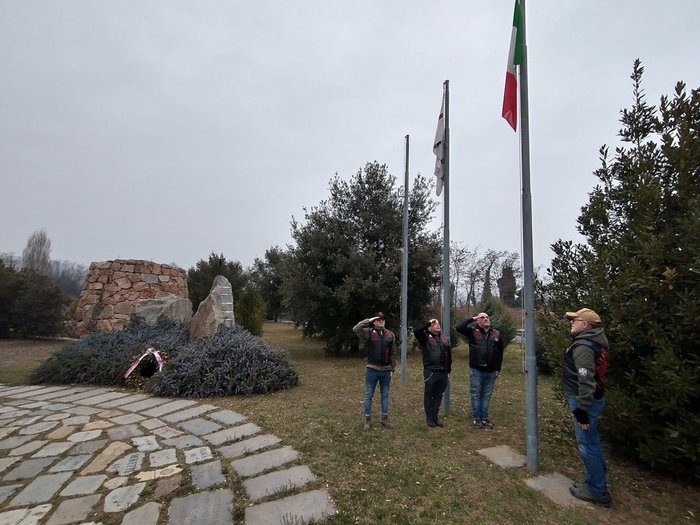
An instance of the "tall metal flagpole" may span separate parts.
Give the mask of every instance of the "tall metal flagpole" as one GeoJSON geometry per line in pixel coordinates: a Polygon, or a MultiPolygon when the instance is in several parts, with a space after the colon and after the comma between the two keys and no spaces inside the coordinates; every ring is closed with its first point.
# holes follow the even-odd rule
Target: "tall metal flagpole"
{"type": "MultiPolygon", "coordinates": [[[[444,145],[443,199],[444,225],[442,287],[443,285],[442,316],[441,324],[443,333],[449,337],[451,324],[450,319],[451,306],[449,256],[450,241],[449,230],[449,194],[450,150],[449,105],[449,80],[444,80],[444,87],[445,106],[444,119],[445,126],[444,145]]],[[[450,384],[448,379],[448,384],[444,394],[444,411],[447,416],[450,411],[450,384]]]]}
{"type": "Polygon", "coordinates": [[[402,242],[401,296],[401,378],[402,384],[406,385],[406,380],[407,336],[408,332],[407,309],[408,267],[408,230],[409,176],[409,135],[405,135],[405,166],[404,189],[403,224],[402,231],[403,235],[402,242]]]}
{"type": "Polygon", "coordinates": [[[534,267],[533,260],[532,211],[530,176],[529,119],[526,28],[525,0],[521,0],[521,18],[522,44],[521,63],[519,69],[520,82],[519,83],[521,119],[521,149],[523,237],[524,283],[525,329],[526,416],[526,433],[527,467],[528,471],[536,471],[539,467],[537,412],[537,369],[535,339],[534,267]]]}

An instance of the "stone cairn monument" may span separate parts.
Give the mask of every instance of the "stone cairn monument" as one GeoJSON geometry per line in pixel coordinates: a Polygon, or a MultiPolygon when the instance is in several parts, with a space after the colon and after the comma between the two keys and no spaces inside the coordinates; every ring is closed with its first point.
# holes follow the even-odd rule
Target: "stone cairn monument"
{"type": "Polygon", "coordinates": [[[185,270],[174,266],[142,260],[114,260],[102,262],[93,262],[90,266],[87,278],[80,296],[74,319],[76,336],[81,336],[89,332],[118,330],[123,329],[143,302],[149,303],[156,299],[174,301],[188,305],[178,308],[183,316],[188,308],[191,317],[191,308],[188,297],[187,274],[185,270]]]}

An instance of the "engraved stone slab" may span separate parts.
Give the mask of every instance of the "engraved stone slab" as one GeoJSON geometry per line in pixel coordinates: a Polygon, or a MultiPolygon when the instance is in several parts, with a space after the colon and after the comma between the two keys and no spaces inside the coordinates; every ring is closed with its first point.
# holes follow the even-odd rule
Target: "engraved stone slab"
{"type": "Polygon", "coordinates": [[[104,511],[112,513],[117,512],[121,512],[133,506],[138,500],[139,496],[147,484],[143,482],[136,484],[118,488],[109,493],[105,498],[104,511]]]}
{"type": "MultiPolygon", "coordinates": [[[[183,434],[183,432],[172,428],[172,427],[163,426],[158,428],[153,429],[153,433],[165,439],[169,439],[183,434]]],[[[201,439],[200,442],[201,444],[201,439]]]]}
{"type": "Polygon", "coordinates": [[[92,475],[90,476],[85,476],[79,477],[70,482],[60,493],[60,495],[65,497],[78,495],[95,494],[107,478],[107,475],[92,475]]]}
{"type": "Polygon", "coordinates": [[[48,457],[52,457],[60,455],[64,453],[76,444],[67,442],[56,442],[50,443],[34,454],[32,458],[48,457]]]}
{"type": "Polygon", "coordinates": [[[221,462],[218,461],[211,462],[193,466],[191,469],[192,484],[199,489],[206,489],[225,482],[225,477],[223,476],[221,462]]]}
{"type": "Polygon", "coordinates": [[[49,519],[45,525],[61,525],[83,521],[86,519],[100,499],[101,495],[90,495],[63,501],[49,519]]]}
{"type": "Polygon", "coordinates": [[[149,458],[150,466],[155,468],[177,463],[176,450],[175,448],[168,449],[157,451],[150,454],[149,458]]]}
{"type": "Polygon", "coordinates": [[[43,446],[47,443],[47,441],[41,440],[34,440],[36,441],[31,441],[21,446],[10,451],[8,455],[13,456],[20,456],[31,453],[37,450],[43,446]]]}
{"type": "Polygon", "coordinates": [[[19,434],[24,435],[30,435],[37,434],[48,431],[55,427],[59,425],[59,421],[43,421],[19,430],[19,434]]]}
{"type": "Polygon", "coordinates": [[[233,503],[233,493],[229,490],[216,490],[197,493],[186,497],[173,499],[168,510],[168,525],[196,524],[201,525],[233,525],[232,509],[233,503]]]}
{"type": "Polygon", "coordinates": [[[188,400],[177,400],[169,402],[148,410],[144,411],[144,415],[152,417],[159,417],[165,414],[171,413],[196,404],[196,401],[188,400]]]}
{"type": "Polygon", "coordinates": [[[13,510],[8,512],[0,513],[0,523],[4,524],[33,525],[37,524],[51,509],[52,505],[50,504],[44,504],[36,507],[13,510]]]}
{"type": "Polygon", "coordinates": [[[245,525],[268,525],[274,523],[314,523],[323,521],[335,515],[336,510],[326,490],[315,490],[252,506],[245,508],[245,525]]]}
{"type": "MultiPolygon", "coordinates": [[[[160,478],[168,477],[182,472],[182,468],[176,465],[172,465],[163,468],[151,471],[141,472],[134,477],[139,481],[148,481],[160,478]]],[[[194,474],[193,477],[194,480],[194,474]]]]}
{"type": "Polygon", "coordinates": [[[232,425],[238,423],[247,419],[246,416],[240,414],[236,412],[229,410],[223,410],[208,414],[207,417],[214,419],[220,422],[228,425],[232,425]]]}
{"type": "Polygon", "coordinates": [[[187,435],[182,436],[173,438],[165,440],[163,444],[170,446],[174,446],[179,449],[186,448],[203,445],[203,441],[195,436],[187,435]]]}
{"type": "Polygon", "coordinates": [[[112,421],[117,424],[124,425],[138,422],[146,419],[145,417],[135,413],[126,414],[122,415],[112,418],[112,421]]]}
{"type": "Polygon", "coordinates": [[[232,466],[237,473],[243,477],[250,477],[261,473],[266,470],[272,469],[296,460],[300,454],[291,447],[287,446],[282,448],[272,450],[249,456],[232,462],[232,466]]]}
{"type": "Polygon", "coordinates": [[[193,418],[210,411],[215,409],[216,407],[212,405],[202,404],[185,410],[179,410],[173,413],[163,416],[163,420],[173,423],[193,418]]]}
{"type": "Polygon", "coordinates": [[[160,513],[160,506],[155,502],[150,502],[134,510],[126,513],[120,525],[157,525],[160,513]]]}
{"type": "Polygon", "coordinates": [[[314,475],[306,465],[290,467],[289,469],[276,471],[253,478],[242,481],[251,500],[255,501],[284,490],[302,486],[316,479],[314,475]]]}
{"type": "Polygon", "coordinates": [[[134,425],[129,425],[114,427],[106,430],[111,440],[122,440],[130,438],[144,435],[144,433],[137,425],[133,424],[134,425]]]}
{"type": "Polygon", "coordinates": [[[106,472],[115,472],[122,476],[127,476],[141,469],[141,465],[144,458],[144,453],[140,452],[134,452],[118,460],[108,467],[106,472]]]}
{"type": "Polygon", "coordinates": [[[277,444],[282,440],[276,436],[269,434],[265,434],[228,445],[219,448],[219,452],[226,458],[235,458],[260,449],[277,444]]]}
{"type": "Polygon", "coordinates": [[[212,421],[210,421],[200,418],[190,420],[180,423],[178,426],[186,431],[199,436],[206,434],[210,434],[222,428],[222,426],[212,421]]]}
{"type": "Polygon", "coordinates": [[[12,481],[22,479],[34,478],[36,476],[45,468],[54,462],[54,458],[42,458],[40,459],[31,459],[21,462],[18,466],[3,477],[3,481],[12,481]]]}
{"type": "Polygon", "coordinates": [[[136,437],[131,439],[132,442],[137,449],[142,452],[151,451],[157,450],[161,448],[157,441],[155,436],[151,435],[146,436],[136,437]]]}
{"type": "Polygon", "coordinates": [[[9,506],[17,506],[48,502],[66,481],[71,477],[71,473],[57,473],[39,476],[32,481],[18,494],[10,502],[9,506]]]}
{"type": "Polygon", "coordinates": [[[89,441],[95,439],[101,435],[103,431],[102,429],[91,430],[82,432],[78,432],[71,435],[67,437],[67,440],[73,442],[80,442],[89,441]]]}
{"type": "Polygon", "coordinates": [[[199,447],[188,450],[185,450],[185,460],[187,464],[191,464],[208,460],[213,459],[212,451],[207,447],[199,447]]]}
{"type": "Polygon", "coordinates": [[[83,466],[92,456],[89,454],[83,454],[81,455],[76,455],[68,456],[59,461],[58,463],[49,469],[49,473],[60,472],[73,471],[77,470],[83,466]]]}
{"type": "Polygon", "coordinates": [[[110,443],[107,448],[96,457],[82,472],[82,474],[92,474],[100,472],[106,468],[108,464],[128,450],[132,448],[131,446],[123,442],[115,441],[117,442],[110,443]]]}
{"type": "Polygon", "coordinates": [[[203,436],[204,439],[213,445],[220,445],[230,441],[235,441],[240,439],[243,437],[258,433],[262,429],[253,423],[246,424],[229,428],[207,435],[203,436]]]}

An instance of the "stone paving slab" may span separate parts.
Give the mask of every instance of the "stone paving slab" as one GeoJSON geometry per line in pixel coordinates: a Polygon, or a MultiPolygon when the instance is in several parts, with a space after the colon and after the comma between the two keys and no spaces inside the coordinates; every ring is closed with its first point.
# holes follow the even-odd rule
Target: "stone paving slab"
{"type": "Polygon", "coordinates": [[[216,406],[205,404],[201,404],[191,408],[171,413],[163,416],[162,419],[170,423],[174,423],[197,417],[207,412],[209,412],[217,408],[216,406]]]}
{"type": "Polygon", "coordinates": [[[100,408],[108,409],[118,407],[121,409],[121,406],[143,400],[149,398],[150,396],[143,394],[136,394],[114,400],[99,404],[100,408]]]}
{"type": "Polygon", "coordinates": [[[235,441],[247,436],[260,432],[261,428],[252,423],[242,425],[233,427],[216,432],[203,436],[203,439],[214,445],[220,445],[231,441],[235,441]]]}
{"type": "Polygon", "coordinates": [[[502,445],[504,446],[499,446],[476,450],[478,453],[488,458],[492,462],[497,465],[505,468],[514,467],[524,467],[526,464],[526,457],[523,455],[516,452],[515,450],[508,446],[502,445]]]}
{"type": "Polygon", "coordinates": [[[121,525],[156,525],[160,515],[160,505],[154,502],[150,502],[125,514],[123,519],[121,525]]]}
{"type": "Polygon", "coordinates": [[[101,497],[100,495],[90,495],[63,501],[53,513],[45,525],[64,525],[85,520],[99,501],[101,497]]]}
{"type": "Polygon", "coordinates": [[[92,397],[88,399],[84,399],[80,401],[80,404],[85,405],[98,405],[105,402],[120,399],[125,397],[130,394],[123,392],[111,391],[103,394],[92,397]]]}
{"type": "Polygon", "coordinates": [[[245,525],[286,525],[294,523],[302,523],[317,522],[336,515],[335,508],[326,490],[317,490],[302,493],[277,500],[247,507],[245,511],[245,525]]]}
{"type": "Polygon", "coordinates": [[[169,508],[167,525],[193,524],[202,525],[233,525],[233,494],[229,489],[203,492],[180,498],[173,499],[169,508]]]}
{"type": "Polygon", "coordinates": [[[243,484],[251,500],[256,501],[281,491],[303,486],[310,482],[317,479],[306,465],[300,465],[284,470],[276,471],[253,478],[246,479],[243,484]]]}
{"type": "Polygon", "coordinates": [[[576,498],[570,494],[569,487],[573,486],[573,481],[561,474],[554,473],[527,479],[524,481],[528,486],[542,493],[548,498],[560,506],[571,507],[592,506],[583,501],[576,498]]]}
{"type": "Polygon", "coordinates": [[[276,444],[281,441],[279,437],[269,434],[264,434],[228,445],[219,448],[219,452],[226,458],[235,458],[276,444]]]}
{"type": "Polygon", "coordinates": [[[249,456],[245,458],[233,461],[231,465],[238,474],[243,477],[248,477],[257,475],[267,470],[278,467],[296,460],[300,454],[291,447],[288,446],[272,450],[249,456]]]}
{"type": "Polygon", "coordinates": [[[9,506],[17,506],[48,502],[71,477],[71,473],[66,472],[39,476],[33,480],[9,502],[9,506]]]}
{"type": "Polygon", "coordinates": [[[198,402],[191,400],[176,400],[170,402],[164,403],[154,408],[144,411],[143,414],[150,417],[159,417],[164,415],[170,413],[189,407],[196,404],[198,402]]]}
{"type": "Polygon", "coordinates": [[[30,398],[36,401],[52,400],[62,394],[65,395],[64,393],[74,391],[64,386],[57,386],[55,387],[42,388],[33,392],[30,398]]]}
{"type": "Polygon", "coordinates": [[[135,402],[122,405],[118,406],[121,410],[133,412],[137,412],[160,405],[164,402],[161,398],[148,397],[140,401],[135,402]]]}

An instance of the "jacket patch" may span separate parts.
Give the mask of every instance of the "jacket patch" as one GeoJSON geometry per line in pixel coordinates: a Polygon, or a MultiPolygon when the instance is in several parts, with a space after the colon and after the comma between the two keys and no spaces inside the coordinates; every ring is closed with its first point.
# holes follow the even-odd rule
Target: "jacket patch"
{"type": "Polygon", "coordinates": [[[579,368],[578,371],[578,375],[582,377],[584,377],[588,375],[588,369],[586,368],[579,368]]]}

